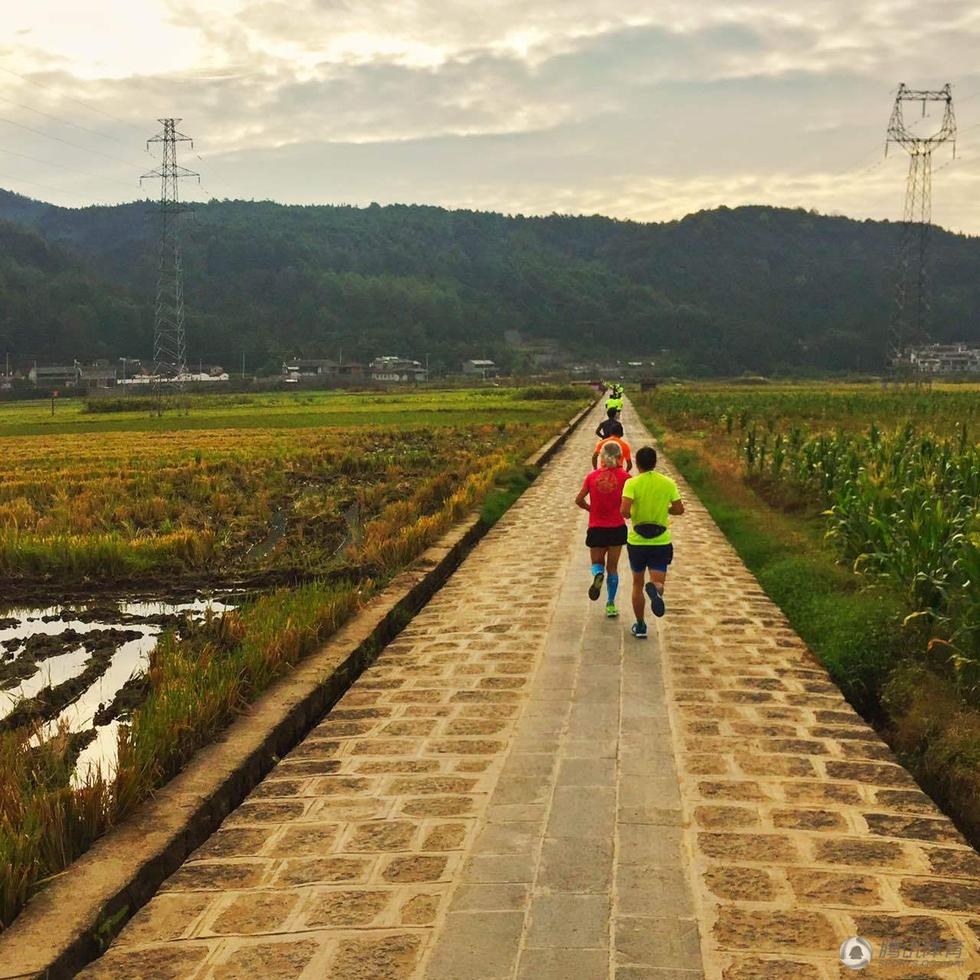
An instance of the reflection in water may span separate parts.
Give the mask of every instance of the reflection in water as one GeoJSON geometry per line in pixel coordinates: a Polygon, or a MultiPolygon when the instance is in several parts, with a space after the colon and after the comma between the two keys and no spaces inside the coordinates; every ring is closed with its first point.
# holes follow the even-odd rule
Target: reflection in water
{"type": "MultiPolygon", "coordinates": [[[[123,629],[141,634],[138,639],[127,639],[117,645],[105,670],[42,728],[42,738],[52,737],[62,725],[72,732],[82,732],[95,727],[95,737],[80,754],[75,773],[76,783],[94,766],[100,767],[104,775],[109,775],[116,765],[118,719],[94,727],[95,716],[101,706],[110,705],[126,681],[147,669],[150,655],[162,630],[177,625],[185,615],[202,620],[208,611],[218,614],[234,609],[235,605],[220,599],[201,597],[192,600],[173,603],[161,601],[130,601],[107,607],[104,599],[96,605],[35,608],[17,608],[0,612],[0,662],[11,662],[25,654],[25,643],[32,637],[42,635],[57,637],[69,630],[77,634],[123,629]]],[[[52,688],[82,673],[93,655],[68,636],[65,642],[71,646],[61,653],[38,660],[35,671],[26,680],[10,682],[0,693],[0,719],[6,716],[22,699],[34,697],[45,688],[52,688]]]]}
{"type": "Polygon", "coordinates": [[[82,646],[69,652],[43,660],[35,674],[17,686],[0,691],[0,718],[5,717],[20,700],[33,697],[44,688],[57,685],[81,672],[90,655],[82,646]]]}

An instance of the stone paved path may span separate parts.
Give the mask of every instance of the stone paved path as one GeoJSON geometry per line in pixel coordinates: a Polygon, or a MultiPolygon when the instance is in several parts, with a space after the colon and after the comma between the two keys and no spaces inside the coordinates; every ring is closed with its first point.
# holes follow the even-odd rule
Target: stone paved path
{"type": "MultiPolygon", "coordinates": [[[[845,702],[688,492],[688,514],[675,524],[678,556],[668,588],[668,618],[660,636],[641,645],[626,634],[630,616],[610,622],[583,596],[589,580],[582,514],[570,505],[591,453],[593,421],[585,424],[434,599],[304,742],[282,761],[84,975],[104,978],[332,977],[356,980],[503,978],[654,980],[706,977],[806,980],[852,974],[838,965],[838,944],[857,932],[874,943],[910,937],[962,943],[958,964],[890,968],[876,962],[863,976],[969,977],[976,970],[980,861],[845,702]]],[[[641,428],[627,405],[626,424],[635,444],[641,428]]]]}

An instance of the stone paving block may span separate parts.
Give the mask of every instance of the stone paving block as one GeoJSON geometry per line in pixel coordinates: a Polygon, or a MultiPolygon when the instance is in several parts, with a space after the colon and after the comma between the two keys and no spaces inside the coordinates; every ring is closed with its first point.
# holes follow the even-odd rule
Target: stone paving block
{"type": "Polygon", "coordinates": [[[629,966],[664,969],[689,969],[692,964],[700,964],[700,953],[698,929],[695,920],[661,916],[655,917],[617,916],[614,925],[615,959],[617,969],[629,966]]]}
{"type": "Polygon", "coordinates": [[[282,862],[270,883],[274,887],[284,888],[321,883],[362,882],[367,880],[375,863],[372,859],[366,858],[332,857],[331,858],[291,859],[282,862]]]}
{"type": "Polygon", "coordinates": [[[616,872],[617,913],[623,916],[653,916],[662,915],[666,909],[673,915],[681,917],[693,917],[694,913],[686,869],[681,863],[681,857],[678,853],[675,865],[668,869],[648,867],[638,864],[620,864],[616,872]]]}
{"type": "Polygon", "coordinates": [[[619,741],[617,737],[598,737],[582,738],[568,737],[562,744],[562,754],[564,758],[608,759],[613,760],[617,758],[619,750],[619,741]]]}
{"type": "Polygon", "coordinates": [[[492,803],[487,809],[487,823],[536,823],[544,820],[547,812],[544,804],[498,804],[492,803]]]}
{"type": "Polygon", "coordinates": [[[216,980],[234,980],[241,977],[262,976],[299,976],[303,971],[322,951],[322,947],[316,940],[307,938],[290,941],[235,942],[226,948],[213,970],[208,975],[216,980]]]}
{"type": "Polygon", "coordinates": [[[585,758],[566,758],[561,761],[557,776],[557,782],[559,786],[579,786],[583,787],[604,786],[614,785],[616,773],[616,767],[610,760],[585,758]]]}
{"type": "Polygon", "coordinates": [[[379,889],[316,889],[307,900],[302,917],[306,928],[313,929],[341,926],[365,926],[373,924],[384,911],[393,899],[393,892],[379,889]]]}
{"type": "MultiPolygon", "coordinates": [[[[703,980],[704,974],[698,970],[660,969],[643,967],[625,966],[626,967],[615,967],[614,980],[703,980]]],[[[788,980],[783,974],[773,974],[773,980],[788,980]]]]}
{"type": "Polygon", "coordinates": [[[519,855],[527,857],[529,861],[532,855],[539,845],[541,838],[541,827],[539,822],[529,823],[510,822],[505,824],[488,824],[478,835],[471,850],[474,855],[519,855]]]}
{"type": "Polygon", "coordinates": [[[378,934],[369,934],[365,938],[357,937],[343,939],[330,965],[328,976],[342,977],[346,980],[408,980],[414,973],[422,951],[422,938],[414,933],[378,934]]]}
{"type": "Polygon", "coordinates": [[[540,777],[532,776],[502,776],[497,783],[493,798],[494,805],[526,805],[541,804],[545,802],[548,791],[547,785],[540,777]]]}
{"type": "Polygon", "coordinates": [[[246,935],[264,933],[274,933],[280,931],[299,903],[299,896],[286,892],[250,892],[236,897],[226,904],[217,916],[201,930],[201,934],[234,935],[246,935]]]}
{"type": "Polygon", "coordinates": [[[606,839],[584,840],[577,838],[546,838],[543,843],[537,882],[539,888],[559,892],[569,892],[607,894],[611,886],[612,875],[613,841],[611,837],[606,839]]]}
{"type": "Polygon", "coordinates": [[[463,883],[458,886],[453,896],[450,911],[524,911],[529,903],[530,887],[526,884],[469,884],[463,883]]]}
{"type": "Polygon", "coordinates": [[[536,752],[534,753],[513,753],[509,756],[501,774],[504,777],[510,776],[524,778],[542,779],[550,776],[557,764],[555,752],[536,752]]]}
{"type": "Polygon", "coordinates": [[[527,937],[527,948],[544,947],[554,947],[562,949],[593,948],[608,948],[609,937],[610,897],[606,895],[591,895],[567,893],[553,893],[532,896],[527,937]]]}
{"type": "Polygon", "coordinates": [[[670,808],[680,805],[680,794],[677,780],[674,776],[652,777],[628,774],[624,774],[619,783],[619,806],[623,809],[637,807],[670,808]]]}
{"type": "Polygon", "coordinates": [[[651,749],[649,739],[646,746],[629,746],[624,748],[621,754],[620,765],[620,772],[626,776],[638,776],[643,777],[645,781],[652,779],[662,779],[677,780],[676,766],[673,753],[661,750],[661,745],[651,749]]]}
{"type": "Polygon", "coordinates": [[[497,855],[475,855],[466,862],[463,872],[463,880],[472,883],[531,883],[534,879],[534,868],[527,856],[497,855]]]}
{"type": "Polygon", "coordinates": [[[599,980],[609,980],[609,952],[604,949],[529,948],[524,950],[521,956],[516,980],[599,980]]]}
{"type": "Polygon", "coordinates": [[[551,837],[569,837],[593,839],[608,839],[613,831],[615,816],[616,790],[605,787],[592,787],[586,795],[577,787],[559,787],[555,791],[546,833],[551,837]]]}
{"type": "Polygon", "coordinates": [[[210,947],[205,944],[183,944],[157,945],[134,949],[121,945],[115,945],[84,971],[84,976],[90,980],[147,980],[151,977],[155,980],[183,980],[194,973],[208,955],[210,947]]]}
{"type": "Polygon", "coordinates": [[[120,938],[119,945],[140,945],[177,940],[189,936],[195,924],[214,901],[213,897],[203,893],[163,894],[158,897],[152,912],[148,906],[141,909],[128,924],[120,938]]]}
{"type": "Polygon", "coordinates": [[[523,911],[509,912],[480,911],[476,912],[451,912],[447,915],[443,936],[426,970],[427,980],[509,980],[513,975],[517,961],[520,937],[524,919],[523,911]]]}

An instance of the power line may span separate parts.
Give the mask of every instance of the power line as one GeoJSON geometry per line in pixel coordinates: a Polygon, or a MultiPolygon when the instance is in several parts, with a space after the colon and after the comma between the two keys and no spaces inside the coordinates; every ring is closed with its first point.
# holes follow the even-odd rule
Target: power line
{"type": "Polygon", "coordinates": [[[24,130],[33,134],[62,143],[71,147],[103,157],[117,163],[121,163],[128,168],[139,169],[140,165],[99,151],[64,139],[55,135],[41,131],[1,116],[0,121],[24,130]]]}
{"type": "Polygon", "coordinates": [[[23,178],[0,173],[0,179],[13,181],[16,183],[22,183],[36,186],[80,200],[86,200],[79,195],[69,191],[60,188],[23,178]]]}
{"type": "Polygon", "coordinates": [[[80,125],[53,114],[19,102],[0,96],[0,100],[14,106],[45,117],[78,130],[116,143],[122,146],[128,147],[130,145],[114,137],[80,125]]]}
{"type": "Polygon", "coordinates": [[[5,67],[0,66],[0,70],[6,73],[45,90],[53,92],[61,98],[79,105],[93,112],[97,113],[136,130],[142,134],[142,130],[130,122],[85,101],[65,94],[48,85],[42,83],[5,67]]]}
{"type": "Polygon", "coordinates": [[[132,189],[133,185],[117,179],[103,176],[94,172],[68,167],[62,164],[41,159],[2,147],[0,147],[0,152],[26,160],[37,163],[58,168],[69,172],[91,177],[95,177],[101,181],[115,183],[128,188],[132,189]]]}

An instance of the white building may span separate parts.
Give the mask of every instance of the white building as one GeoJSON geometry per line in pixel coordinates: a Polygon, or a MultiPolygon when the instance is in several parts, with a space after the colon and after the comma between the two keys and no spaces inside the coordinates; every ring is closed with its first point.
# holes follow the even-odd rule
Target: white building
{"type": "Polygon", "coordinates": [[[946,375],[980,374],[980,347],[972,347],[964,343],[947,345],[935,344],[911,349],[908,353],[908,358],[912,367],[925,374],[946,375]]]}
{"type": "Polygon", "coordinates": [[[381,356],[373,360],[370,365],[370,380],[387,383],[422,383],[428,380],[428,371],[419,361],[407,359],[395,356],[381,356]]]}
{"type": "Polygon", "coordinates": [[[339,370],[339,364],[329,359],[304,358],[306,359],[296,359],[283,363],[282,370],[284,376],[289,380],[298,380],[302,378],[325,377],[332,377],[337,375],[339,370]]]}

